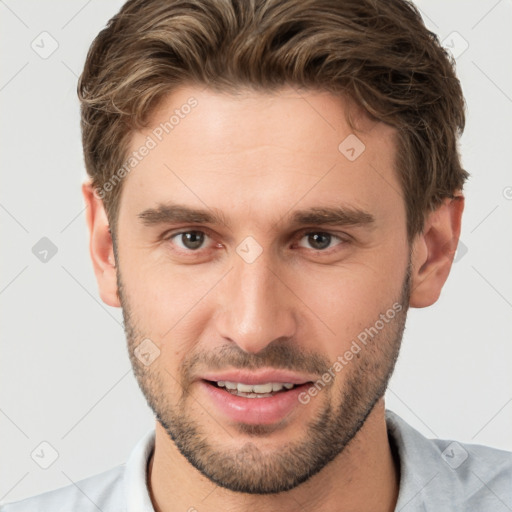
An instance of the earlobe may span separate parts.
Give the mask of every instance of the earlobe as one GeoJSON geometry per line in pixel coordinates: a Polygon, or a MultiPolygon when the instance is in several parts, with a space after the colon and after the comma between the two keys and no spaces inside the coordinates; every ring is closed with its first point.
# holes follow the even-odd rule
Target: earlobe
{"type": "Polygon", "coordinates": [[[86,219],[89,232],[89,249],[94,271],[96,278],[101,299],[108,305],[115,307],[121,307],[118,294],[114,250],[108,220],[102,201],[95,193],[91,183],[89,181],[82,183],[82,192],[86,206],[86,219]]]}
{"type": "Polygon", "coordinates": [[[457,195],[453,198],[447,198],[437,209],[430,213],[426,219],[423,232],[417,235],[412,246],[412,268],[411,283],[410,306],[418,308],[430,306],[438,300],[443,286],[449,274],[459,239],[461,226],[461,221],[464,205],[464,196],[457,195]]]}

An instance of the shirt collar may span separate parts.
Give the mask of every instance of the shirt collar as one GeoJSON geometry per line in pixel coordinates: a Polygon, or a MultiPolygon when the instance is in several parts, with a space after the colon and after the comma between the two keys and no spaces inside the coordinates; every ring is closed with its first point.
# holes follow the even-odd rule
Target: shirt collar
{"type": "Polygon", "coordinates": [[[151,499],[149,493],[149,487],[147,477],[148,463],[155,447],[155,431],[153,427],[140,440],[132,451],[126,465],[124,480],[125,494],[127,502],[126,512],[154,512],[151,499]]]}

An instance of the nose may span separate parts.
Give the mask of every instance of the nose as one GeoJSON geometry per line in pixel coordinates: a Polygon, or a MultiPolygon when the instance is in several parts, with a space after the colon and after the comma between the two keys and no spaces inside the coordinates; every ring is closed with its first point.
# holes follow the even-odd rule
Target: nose
{"type": "Polygon", "coordinates": [[[221,295],[220,311],[217,315],[217,327],[219,335],[225,339],[234,342],[244,351],[257,354],[273,341],[281,337],[289,338],[295,334],[296,326],[296,313],[293,308],[293,294],[287,286],[286,281],[277,269],[271,268],[269,258],[264,253],[253,262],[249,264],[237,255],[234,256],[234,267],[228,274],[219,291],[221,295]]]}

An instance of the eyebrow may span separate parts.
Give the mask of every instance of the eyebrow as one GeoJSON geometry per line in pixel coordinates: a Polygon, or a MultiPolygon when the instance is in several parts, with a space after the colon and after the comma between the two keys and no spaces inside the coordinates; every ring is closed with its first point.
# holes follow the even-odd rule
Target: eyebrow
{"type": "MultiPolygon", "coordinates": [[[[375,222],[375,218],[371,213],[354,207],[339,206],[335,207],[313,207],[308,209],[296,211],[281,218],[276,224],[281,223],[284,218],[290,217],[290,225],[321,224],[335,226],[359,226],[370,225],[375,222]]],[[[214,209],[197,209],[177,204],[160,204],[155,208],[149,208],[139,213],[138,217],[146,227],[163,224],[182,223],[180,222],[195,224],[201,223],[215,225],[221,224],[228,225],[225,217],[221,211],[214,209]]]]}

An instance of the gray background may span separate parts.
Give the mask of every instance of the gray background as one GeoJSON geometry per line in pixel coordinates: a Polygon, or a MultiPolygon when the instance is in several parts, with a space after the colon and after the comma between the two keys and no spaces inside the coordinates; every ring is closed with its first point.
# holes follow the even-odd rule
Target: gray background
{"type": "MultiPolygon", "coordinates": [[[[0,78],[1,171],[0,216],[2,235],[0,290],[1,338],[0,369],[0,500],[7,502],[69,484],[125,461],[136,441],[153,425],[153,418],[130,370],[120,312],[101,303],[89,258],[84,206],[79,187],[85,176],[81,150],[76,85],[90,42],[123,2],[99,0],[55,2],[0,0],[1,73],[0,78]],[[48,253],[46,263],[39,260],[31,250],[45,236],[57,247],[57,254],[48,253]],[[52,461],[53,449],[59,457],[46,469],[39,467],[52,461]]],[[[510,278],[512,205],[512,141],[511,0],[461,1],[419,1],[427,25],[452,47],[468,105],[467,128],[462,140],[463,161],[472,176],[466,188],[467,202],[459,251],[451,275],[437,304],[428,309],[411,310],[400,359],[387,396],[387,406],[429,437],[449,438],[512,450],[512,410],[511,333],[512,282],[510,278]]]]}

